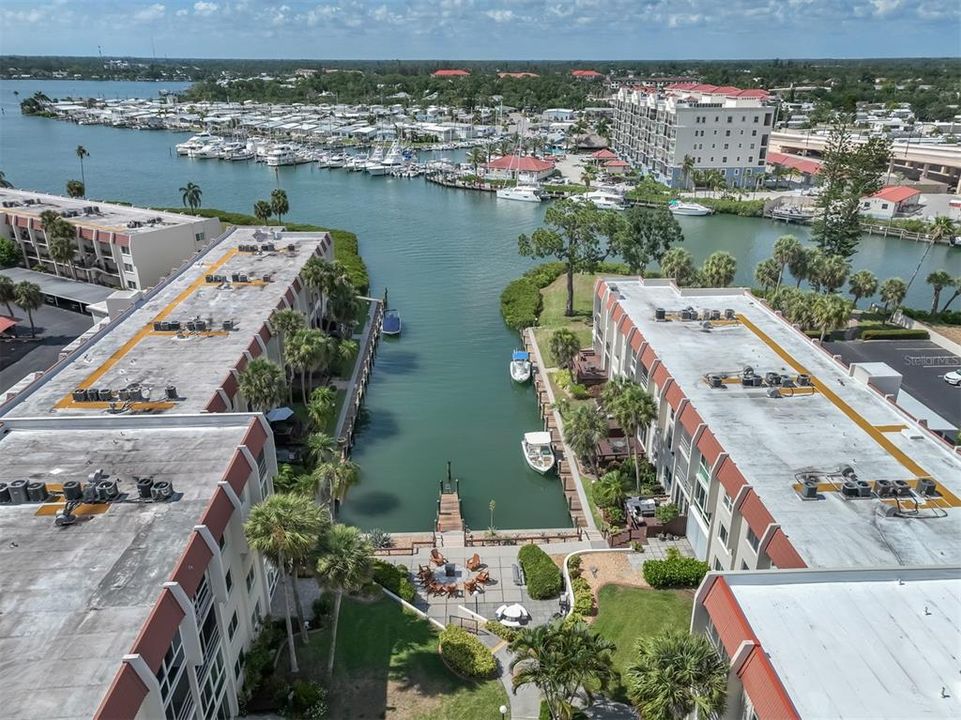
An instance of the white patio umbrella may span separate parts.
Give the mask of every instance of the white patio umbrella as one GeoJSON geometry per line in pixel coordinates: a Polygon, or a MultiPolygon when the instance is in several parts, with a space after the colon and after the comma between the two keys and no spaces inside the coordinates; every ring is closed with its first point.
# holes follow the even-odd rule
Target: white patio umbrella
{"type": "Polygon", "coordinates": [[[515,603],[504,608],[502,615],[510,620],[519,620],[528,617],[528,613],[522,605],[515,603]]]}

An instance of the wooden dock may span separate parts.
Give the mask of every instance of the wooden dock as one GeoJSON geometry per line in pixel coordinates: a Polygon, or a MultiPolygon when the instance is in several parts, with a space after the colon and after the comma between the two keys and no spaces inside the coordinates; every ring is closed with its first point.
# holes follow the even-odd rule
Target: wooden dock
{"type": "Polygon", "coordinates": [[[440,482],[440,491],[437,503],[437,512],[435,520],[435,532],[440,534],[449,533],[460,533],[462,537],[465,530],[465,525],[463,520],[461,500],[459,494],[459,479],[455,480],[452,476],[451,464],[448,460],[447,467],[447,479],[440,482]]]}

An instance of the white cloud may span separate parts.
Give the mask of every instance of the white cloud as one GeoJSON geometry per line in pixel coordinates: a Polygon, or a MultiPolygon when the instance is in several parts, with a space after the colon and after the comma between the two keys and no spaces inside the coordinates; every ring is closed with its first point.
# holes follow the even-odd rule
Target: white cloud
{"type": "Polygon", "coordinates": [[[160,19],[164,17],[166,10],[166,6],[160,3],[156,3],[143,8],[132,15],[133,21],[140,22],[152,22],[160,19]]]}
{"type": "Polygon", "coordinates": [[[178,9],[175,14],[178,17],[184,17],[190,15],[189,10],[185,9],[178,9]]]}
{"type": "Polygon", "coordinates": [[[213,14],[218,10],[219,6],[218,3],[199,1],[194,3],[193,7],[196,14],[200,16],[207,17],[213,14]]]}
{"type": "Polygon", "coordinates": [[[484,13],[486,16],[498,23],[502,23],[511,22],[514,18],[514,12],[511,10],[491,10],[484,13]]]}

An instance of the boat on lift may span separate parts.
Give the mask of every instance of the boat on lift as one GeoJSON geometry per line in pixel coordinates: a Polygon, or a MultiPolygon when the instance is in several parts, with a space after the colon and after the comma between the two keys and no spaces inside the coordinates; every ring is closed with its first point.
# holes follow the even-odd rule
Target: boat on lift
{"type": "Polygon", "coordinates": [[[524,434],[521,445],[525,460],[530,468],[541,474],[546,474],[554,467],[556,460],[552,446],[550,433],[546,431],[532,432],[524,434]]]}
{"type": "Polygon", "coordinates": [[[516,350],[513,353],[509,368],[512,380],[518,383],[524,383],[530,380],[532,372],[532,365],[529,352],[516,350]]]}

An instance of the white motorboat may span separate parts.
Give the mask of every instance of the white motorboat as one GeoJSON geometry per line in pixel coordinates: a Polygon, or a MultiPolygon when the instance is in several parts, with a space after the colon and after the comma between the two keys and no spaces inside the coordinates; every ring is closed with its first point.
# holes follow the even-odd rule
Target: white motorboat
{"type": "Polygon", "coordinates": [[[696,216],[700,216],[709,215],[713,213],[712,209],[696,203],[690,202],[683,202],[679,200],[672,200],[668,207],[670,212],[675,215],[696,216]]]}
{"type": "Polygon", "coordinates": [[[191,149],[188,153],[188,157],[200,159],[220,159],[223,144],[222,140],[217,138],[199,148],[191,149]]]}
{"type": "Polygon", "coordinates": [[[186,141],[175,146],[175,149],[178,155],[189,155],[190,151],[195,151],[200,149],[215,139],[219,139],[207,132],[203,132],[190,138],[186,141]]]}
{"type": "Polygon", "coordinates": [[[327,159],[327,167],[332,168],[340,168],[344,167],[347,159],[345,155],[341,154],[332,154],[327,159]]]}
{"type": "Polygon", "coordinates": [[[294,147],[284,144],[277,144],[272,147],[267,154],[266,159],[267,165],[273,167],[279,166],[294,165],[298,163],[299,159],[294,147]]]}
{"type": "Polygon", "coordinates": [[[513,380],[518,383],[525,383],[531,378],[532,370],[532,365],[529,353],[525,351],[514,350],[510,364],[510,375],[513,380]]]}
{"type": "Polygon", "coordinates": [[[553,468],[555,463],[555,456],[552,448],[550,433],[545,431],[527,433],[523,436],[522,449],[525,460],[530,468],[541,474],[545,474],[553,468]]]}
{"type": "Polygon", "coordinates": [[[387,174],[393,170],[386,165],[367,162],[364,167],[364,171],[371,176],[382,176],[387,174]]]}
{"type": "Polygon", "coordinates": [[[542,198],[537,187],[528,185],[518,185],[518,186],[502,188],[496,191],[496,197],[500,199],[527,202],[541,202],[542,198]]]}
{"type": "Polygon", "coordinates": [[[621,197],[613,193],[602,190],[590,191],[579,196],[582,201],[592,203],[597,209],[603,209],[624,210],[625,206],[621,197]]]}

